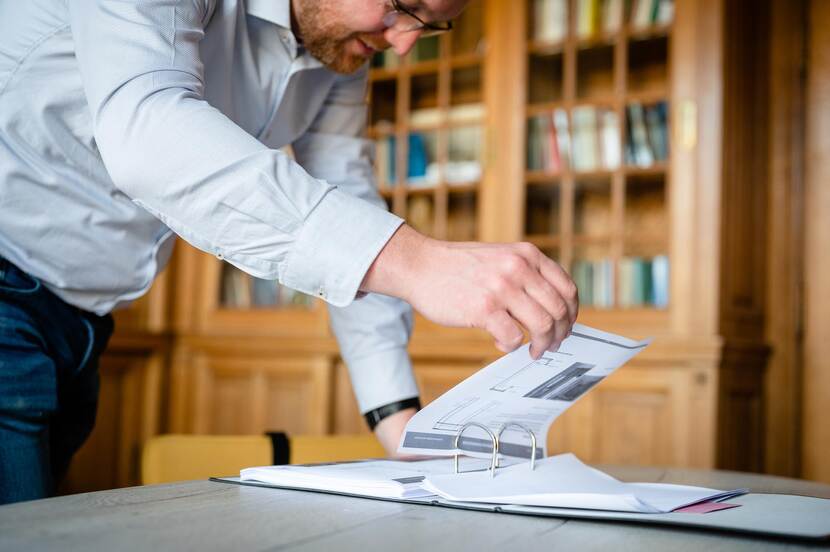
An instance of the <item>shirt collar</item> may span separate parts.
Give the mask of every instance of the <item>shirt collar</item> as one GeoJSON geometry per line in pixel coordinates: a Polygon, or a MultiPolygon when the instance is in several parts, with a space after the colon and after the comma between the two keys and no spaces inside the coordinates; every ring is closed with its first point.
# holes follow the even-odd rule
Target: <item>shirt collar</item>
{"type": "Polygon", "coordinates": [[[290,3],[291,0],[246,0],[246,10],[248,14],[273,23],[287,29],[291,30],[290,3]]]}

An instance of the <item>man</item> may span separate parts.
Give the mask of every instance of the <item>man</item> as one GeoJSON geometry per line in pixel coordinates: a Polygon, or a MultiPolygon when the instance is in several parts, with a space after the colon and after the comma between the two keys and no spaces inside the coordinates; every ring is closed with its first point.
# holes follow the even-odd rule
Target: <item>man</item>
{"type": "Polygon", "coordinates": [[[417,408],[417,393],[406,348],[412,323],[408,303],[439,324],[485,328],[503,351],[513,350],[529,332],[535,357],[565,339],[577,315],[576,287],[562,269],[529,244],[446,243],[423,237],[385,210],[372,185],[371,143],[364,138],[367,61],[375,51],[390,47],[403,56],[424,32],[446,30],[468,0],[0,0],[0,503],[48,496],[93,425],[97,400],[97,360],[113,328],[109,312],[143,294],[168,259],[174,234],[254,275],[321,297],[330,304],[334,329],[351,374],[359,404],[387,450],[393,452],[405,424],[417,408]],[[277,150],[291,143],[296,161],[277,150]]]}

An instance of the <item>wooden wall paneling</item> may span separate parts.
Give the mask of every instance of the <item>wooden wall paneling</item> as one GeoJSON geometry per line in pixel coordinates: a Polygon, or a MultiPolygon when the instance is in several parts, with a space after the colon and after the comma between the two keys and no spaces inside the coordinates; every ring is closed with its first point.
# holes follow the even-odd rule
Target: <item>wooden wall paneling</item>
{"type": "Polygon", "coordinates": [[[760,470],[763,466],[763,378],[768,350],[763,341],[766,302],[767,204],[766,190],[769,144],[768,124],[769,92],[769,0],[737,0],[724,3],[724,103],[721,236],[720,261],[720,333],[725,341],[719,403],[720,422],[718,430],[718,467],[741,470],[760,470]]]}
{"type": "Polygon", "coordinates": [[[195,349],[184,359],[184,365],[174,370],[175,376],[173,386],[177,389],[173,394],[174,430],[202,434],[255,434],[273,430],[286,431],[290,434],[322,434],[330,432],[333,380],[333,367],[328,356],[299,357],[232,355],[218,351],[195,349]]]}
{"type": "Polygon", "coordinates": [[[765,338],[771,350],[764,383],[764,407],[765,429],[764,472],[784,476],[797,477],[800,472],[802,357],[803,319],[802,315],[804,255],[804,205],[803,200],[804,172],[804,101],[805,87],[806,3],[802,0],[773,0],[771,7],[769,76],[770,98],[769,115],[770,129],[768,183],[767,284],[765,338]]]}
{"type": "Polygon", "coordinates": [[[670,252],[672,264],[670,278],[671,300],[671,331],[677,335],[698,336],[714,336],[718,334],[719,233],[722,147],[723,21],[723,0],[676,0],[675,17],[670,54],[671,58],[670,95],[672,106],[672,139],[670,205],[671,235],[670,252]]]}
{"type": "Polygon", "coordinates": [[[75,457],[61,491],[65,493],[84,492],[139,484],[139,461],[141,447],[148,438],[159,433],[162,404],[161,393],[162,372],[166,361],[164,353],[156,351],[138,352],[109,351],[102,357],[100,365],[100,377],[101,385],[96,425],[90,437],[75,457]]]}
{"type": "Polygon", "coordinates": [[[806,148],[805,215],[804,376],[803,444],[803,477],[830,483],[830,425],[826,421],[830,415],[830,311],[830,259],[828,243],[830,236],[830,186],[827,179],[830,174],[830,3],[824,0],[811,0],[809,14],[806,148]]]}
{"type": "Polygon", "coordinates": [[[767,182],[769,69],[768,65],[769,5],[768,0],[732,0],[725,3],[724,84],[724,101],[722,201],[720,333],[727,339],[761,339],[763,335],[766,255],[766,188],[763,183],[767,182]]]}
{"type": "Polygon", "coordinates": [[[436,360],[427,360],[416,358],[413,361],[414,374],[421,394],[422,405],[426,405],[483,367],[481,364],[455,361],[451,362],[436,360]]]}
{"type": "Polygon", "coordinates": [[[721,381],[718,411],[719,415],[718,440],[718,467],[741,471],[762,472],[764,464],[764,424],[763,383],[764,373],[769,348],[750,342],[743,343],[729,342],[725,348],[720,377],[721,381]]]}
{"type": "Polygon", "coordinates": [[[523,183],[525,164],[525,111],[526,67],[525,54],[526,12],[525,7],[501,0],[486,0],[485,23],[486,49],[483,79],[483,90],[486,112],[483,160],[484,164],[484,177],[480,199],[481,203],[478,234],[482,241],[499,242],[519,240],[523,233],[524,192],[523,183]]]}
{"type": "Polygon", "coordinates": [[[573,452],[586,461],[601,463],[667,465],[703,468],[714,467],[716,459],[716,436],[719,346],[703,342],[694,346],[682,341],[654,343],[639,356],[606,380],[554,422],[547,442],[551,453],[573,452]]]}

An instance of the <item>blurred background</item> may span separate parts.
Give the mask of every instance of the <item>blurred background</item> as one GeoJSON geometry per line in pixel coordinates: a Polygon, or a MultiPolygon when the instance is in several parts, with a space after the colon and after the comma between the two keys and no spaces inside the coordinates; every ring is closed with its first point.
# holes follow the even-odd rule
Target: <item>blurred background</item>
{"type": "MultiPolygon", "coordinates": [[[[420,231],[445,240],[530,241],[569,270],[580,289],[580,322],[634,338],[653,336],[655,343],[556,421],[549,437],[549,453],[572,451],[586,462],[730,469],[830,480],[830,382],[830,186],[825,175],[830,174],[830,1],[806,0],[474,0],[450,34],[421,39],[406,58],[383,52],[372,61],[368,94],[368,133],[377,146],[376,174],[379,190],[391,209],[420,231]]],[[[244,435],[283,430],[290,435],[367,434],[320,301],[249,276],[180,242],[170,266],[145,298],[117,315],[116,334],[103,361],[101,398],[96,431],[73,462],[65,493],[139,484],[141,446],[152,436],[168,433],[244,435]]],[[[500,355],[485,333],[445,329],[418,318],[410,348],[424,404],[500,355]]]]}

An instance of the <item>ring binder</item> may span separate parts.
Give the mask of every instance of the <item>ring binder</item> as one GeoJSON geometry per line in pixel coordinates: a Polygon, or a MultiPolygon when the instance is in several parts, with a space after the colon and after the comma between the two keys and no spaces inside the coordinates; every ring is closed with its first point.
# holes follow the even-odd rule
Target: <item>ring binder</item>
{"type": "Polygon", "coordinates": [[[495,477],[495,471],[499,466],[499,440],[503,432],[509,427],[516,427],[523,430],[530,436],[531,444],[530,470],[535,470],[536,450],[536,437],[533,431],[523,425],[516,422],[507,422],[501,425],[497,433],[495,433],[482,423],[476,422],[467,422],[458,430],[455,436],[453,445],[455,450],[454,459],[454,474],[461,473],[459,469],[459,445],[462,434],[470,427],[477,427],[485,431],[490,438],[493,444],[492,458],[490,468],[491,477],[495,477]]]}

